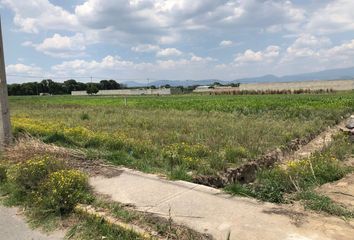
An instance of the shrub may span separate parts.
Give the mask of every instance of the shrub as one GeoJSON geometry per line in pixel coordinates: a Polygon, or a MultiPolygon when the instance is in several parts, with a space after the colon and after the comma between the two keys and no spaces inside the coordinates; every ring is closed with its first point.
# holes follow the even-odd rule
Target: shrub
{"type": "Polygon", "coordinates": [[[87,176],[79,171],[75,170],[62,170],[55,172],[51,173],[46,180],[42,184],[39,190],[37,198],[37,203],[45,209],[50,210],[54,212],[63,214],[72,211],[76,204],[87,201],[90,198],[88,180],[87,176]]]}
{"type": "Polygon", "coordinates": [[[80,119],[83,120],[89,120],[90,118],[89,114],[87,113],[81,113],[80,115],[80,119]]]}
{"type": "Polygon", "coordinates": [[[44,179],[51,173],[64,168],[63,163],[52,159],[48,157],[43,157],[41,158],[37,158],[21,163],[14,165],[8,169],[7,174],[9,186],[10,186],[12,190],[11,192],[13,196],[16,200],[21,201],[26,200],[26,197],[30,195],[34,192],[38,190],[39,186],[44,179]]]}

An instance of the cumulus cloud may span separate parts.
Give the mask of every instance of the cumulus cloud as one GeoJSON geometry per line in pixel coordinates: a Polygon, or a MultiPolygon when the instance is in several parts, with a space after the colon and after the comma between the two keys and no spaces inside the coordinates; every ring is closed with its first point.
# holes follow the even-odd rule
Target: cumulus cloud
{"type": "Polygon", "coordinates": [[[350,31],[354,30],[354,1],[350,0],[335,0],[328,3],[323,7],[313,12],[306,25],[307,30],[313,32],[324,34],[328,34],[338,32],[350,31]]]}
{"type": "Polygon", "coordinates": [[[354,39],[351,40],[339,45],[333,46],[331,48],[322,50],[319,53],[321,60],[326,62],[327,66],[325,67],[351,67],[353,66],[354,50],[354,39]]]}
{"type": "Polygon", "coordinates": [[[139,45],[132,47],[131,50],[135,52],[142,53],[149,53],[154,52],[156,53],[156,57],[167,57],[180,56],[184,53],[183,52],[175,48],[161,48],[161,47],[157,45],[147,44],[139,44],[139,45]]]}
{"type": "MultiPolygon", "coordinates": [[[[192,0],[90,0],[78,1],[77,5],[69,7],[67,3],[56,5],[53,1],[45,0],[22,1],[18,0],[0,0],[2,6],[12,11],[14,15],[13,22],[18,34],[31,33],[22,38],[28,40],[21,44],[25,47],[31,47],[46,55],[57,58],[71,58],[76,60],[62,62],[53,66],[51,70],[55,73],[68,72],[79,74],[92,74],[96,72],[138,76],[153,75],[157,77],[179,76],[187,78],[189,73],[195,77],[212,78],[233,78],[235,73],[243,75],[258,75],[271,72],[277,74],[306,71],[316,67],[348,66],[353,63],[353,43],[351,33],[354,29],[354,2],[349,0],[333,0],[304,2],[285,0],[192,0]],[[106,58],[93,60],[88,57],[96,57],[95,46],[87,47],[93,43],[98,44],[111,52],[106,58]],[[125,60],[116,56],[121,50],[128,54],[125,60]],[[148,62],[136,62],[127,59],[135,59],[134,54],[148,62]],[[245,46],[241,51],[234,39],[242,41],[245,46]],[[203,53],[212,57],[201,57],[190,52],[203,53]],[[232,46],[237,52],[226,51],[232,46]],[[216,55],[222,61],[211,58],[216,55]],[[338,31],[342,34],[333,37],[338,31]],[[82,55],[88,60],[81,60],[82,55]]],[[[37,66],[12,64],[8,66],[11,71],[19,70],[30,71],[39,70],[37,66]]],[[[14,59],[22,57],[18,55],[14,59]]]]}
{"type": "Polygon", "coordinates": [[[152,63],[144,62],[136,62],[123,59],[118,56],[113,56],[109,55],[98,61],[95,60],[89,61],[78,59],[70,61],[65,61],[59,64],[54,65],[51,69],[53,75],[63,75],[67,76],[74,75],[89,75],[112,76],[141,78],[144,79],[148,76],[151,77],[160,78],[163,74],[167,79],[171,74],[176,77],[187,78],[191,78],[194,76],[202,77],[211,67],[210,63],[215,60],[209,57],[203,57],[192,54],[188,57],[179,59],[174,59],[158,60],[152,63]]]}
{"type": "Polygon", "coordinates": [[[7,74],[11,75],[12,74],[19,74],[30,75],[34,75],[32,76],[38,75],[42,73],[42,69],[40,67],[33,65],[27,65],[20,63],[16,63],[18,64],[11,64],[6,66],[6,70],[7,74]]]}
{"type": "Polygon", "coordinates": [[[131,50],[135,52],[139,52],[141,53],[148,52],[155,52],[160,50],[160,47],[156,45],[148,44],[139,44],[139,45],[132,47],[131,50]]]}
{"type": "Polygon", "coordinates": [[[63,58],[76,57],[81,56],[85,54],[86,44],[86,40],[82,33],[78,33],[73,36],[69,37],[70,36],[62,36],[59,34],[54,34],[52,37],[44,39],[42,43],[36,44],[27,41],[22,44],[24,46],[32,46],[38,51],[50,56],[59,58],[63,58]]]}
{"type": "Polygon", "coordinates": [[[246,50],[244,53],[240,54],[239,53],[235,59],[235,62],[238,63],[242,64],[246,63],[255,62],[270,61],[274,60],[274,58],[278,57],[280,53],[280,47],[275,45],[270,45],[272,46],[268,46],[265,50],[256,52],[250,49],[246,50]]]}
{"type": "Polygon", "coordinates": [[[287,49],[288,56],[287,57],[291,59],[297,57],[304,57],[316,55],[318,51],[319,50],[327,46],[331,45],[331,41],[329,38],[325,37],[319,37],[309,34],[301,34],[287,49]]]}
{"type": "Polygon", "coordinates": [[[2,0],[1,3],[5,6],[11,9],[15,14],[13,21],[16,26],[22,31],[29,33],[38,33],[41,29],[68,30],[77,30],[79,24],[75,15],[69,12],[58,6],[52,4],[47,0],[33,0],[29,1],[17,0],[2,0]]]}
{"type": "Polygon", "coordinates": [[[224,47],[230,46],[234,43],[230,40],[224,40],[220,42],[219,46],[224,47]]]}
{"type": "Polygon", "coordinates": [[[182,52],[179,50],[175,48],[165,48],[167,49],[162,49],[157,52],[156,55],[158,57],[163,57],[178,56],[182,55],[182,52]]]}
{"type": "Polygon", "coordinates": [[[57,73],[64,74],[89,74],[96,73],[102,70],[120,70],[124,68],[133,66],[134,62],[122,60],[119,56],[114,56],[108,55],[99,62],[94,60],[90,61],[80,60],[64,61],[63,63],[52,66],[52,70],[57,73]]]}

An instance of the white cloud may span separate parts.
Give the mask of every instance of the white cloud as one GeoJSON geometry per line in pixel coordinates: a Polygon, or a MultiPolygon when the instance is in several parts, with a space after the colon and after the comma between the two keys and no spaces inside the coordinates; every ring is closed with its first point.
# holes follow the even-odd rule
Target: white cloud
{"type": "Polygon", "coordinates": [[[52,37],[44,39],[42,43],[38,44],[34,44],[31,42],[25,42],[21,45],[26,46],[33,46],[36,50],[45,54],[53,57],[64,58],[81,56],[85,54],[86,46],[87,42],[82,33],[78,33],[73,36],[69,37],[70,36],[62,36],[59,34],[54,34],[52,37]]]}
{"type": "Polygon", "coordinates": [[[33,41],[26,41],[21,44],[21,45],[26,47],[29,46],[33,46],[35,45],[31,42],[33,41]]]}
{"type": "MultiPolygon", "coordinates": [[[[210,78],[234,78],[236,73],[241,75],[270,73],[281,74],[328,67],[353,65],[354,54],[352,36],[354,28],[354,2],[349,0],[336,0],[314,1],[310,3],[282,0],[161,0],[81,0],[76,7],[63,4],[66,8],[55,5],[53,1],[43,0],[22,1],[18,0],[0,0],[2,5],[14,13],[14,24],[20,32],[32,33],[32,35],[15,32],[24,39],[22,46],[31,47],[44,54],[54,57],[77,59],[72,61],[65,61],[52,67],[54,73],[96,74],[109,72],[121,76],[153,76],[161,78],[170,76],[188,78],[188,73],[195,77],[210,78]],[[95,45],[88,49],[87,45],[97,43],[113,53],[104,59],[96,60],[81,60],[80,57],[95,56],[95,45]],[[129,59],[135,59],[133,55],[147,55],[145,59],[157,58],[158,59],[139,63],[114,56],[120,50],[126,52],[127,49],[132,51],[129,59]],[[229,46],[237,47],[238,43],[230,40],[239,39],[246,47],[236,55],[226,51],[229,46]],[[189,53],[194,48],[199,53],[204,51],[214,53],[221,61],[189,53]],[[258,41],[271,45],[263,49],[256,48],[258,41]],[[215,47],[215,39],[221,40],[215,47]],[[336,32],[342,33],[332,38],[336,32]],[[38,39],[46,35],[46,39],[38,39]],[[248,41],[249,37],[256,40],[248,41]]],[[[32,72],[41,70],[37,66],[12,64],[10,71],[20,70],[32,72]]],[[[24,57],[21,55],[16,55],[14,59],[24,57]]]]}
{"type": "Polygon", "coordinates": [[[339,60],[345,64],[342,66],[350,66],[353,64],[354,52],[354,39],[352,40],[347,42],[330,48],[329,49],[321,50],[319,54],[326,59],[329,63],[331,61],[334,62],[339,60]]]}
{"type": "Polygon", "coordinates": [[[156,52],[156,57],[165,57],[180,56],[184,53],[183,52],[175,48],[161,48],[157,45],[147,44],[141,44],[131,48],[132,51],[142,53],[156,52]]]}
{"type": "Polygon", "coordinates": [[[257,32],[261,29],[292,29],[305,20],[305,10],[295,6],[291,1],[282,1],[270,0],[266,1],[252,0],[245,1],[233,0],[190,0],[148,0],[144,1],[136,0],[86,0],[74,7],[74,11],[67,10],[53,4],[47,0],[34,0],[30,1],[14,0],[0,0],[6,6],[15,13],[14,21],[16,26],[22,31],[36,33],[42,30],[67,30],[75,33],[82,32],[86,37],[97,42],[108,42],[136,44],[143,42],[163,44],[174,44],[181,40],[183,36],[188,35],[193,32],[200,32],[206,37],[212,34],[217,33],[232,36],[232,29],[236,28],[239,33],[251,30],[257,32]]]}
{"type": "Polygon", "coordinates": [[[99,61],[91,60],[93,61],[87,61],[79,59],[69,61],[65,61],[60,64],[55,65],[51,68],[53,76],[73,76],[77,75],[86,76],[94,75],[105,76],[118,76],[121,78],[139,78],[146,79],[146,77],[151,77],[160,78],[163,76],[167,78],[172,75],[178,78],[189,78],[198,77],[202,78],[205,73],[210,71],[212,68],[211,62],[216,60],[209,57],[202,57],[191,54],[191,56],[187,58],[183,58],[174,60],[170,59],[166,60],[158,60],[155,62],[150,63],[142,62],[135,62],[123,59],[118,56],[113,56],[109,55],[99,61]]]}
{"type": "Polygon", "coordinates": [[[337,32],[350,31],[354,30],[354,1],[350,0],[334,0],[336,1],[331,1],[322,8],[319,9],[312,13],[310,19],[309,19],[306,27],[308,31],[323,34],[333,33],[337,32]]]}
{"type": "Polygon", "coordinates": [[[33,0],[29,1],[17,0],[2,0],[1,3],[5,6],[11,9],[15,14],[14,19],[14,23],[21,31],[31,33],[37,33],[41,30],[45,29],[46,30],[52,29],[57,30],[59,29],[64,30],[76,30],[78,27],[78,22],[76,16],[72,14],[60,7],[52,4],[47,0],[33,0]]]}
{"type": "Polygon", "coordinates": [[[20,63],[16,63],[18,64],[11,64],[6,66],[6,70],[7,74],[11,75],[13,74],[17,75],[15,74],[34,75],[32,76],[38,75],[42,73],[42,69],[40,67],[33,65],[27,65],[20,63]]]}
{"type": "Polygon", "coordinates": [[[219,46],[224,47],[230,46],[234,43],[232,41],[228,40],[224,40],[220,42],[219,46]]]}
{"type": "Polygon", "coordinates": [[[258,51],[256,52],[250,49],[246,50],[244,53],[240,54],[239,53],[235,59],[235,62],[241,64],[247,63],[254,62],[270,61],[274,60],[274,58],[278,57],[280,53],[280,47],[275,45],[270,45],[272,46],[268,46],[264,51],[258,51]]]}
{"type": "Polygon", "coordinates": [[[183,53],[179,50],[175,48],[165,48],[167,49],[162,49],[157,52],[156,55],[158,57],[164,57],[177,56],[181,56],[182,54],[183,53]]]}
{"type": "Polygon", "coordinates": [[[131,50],[135,52],[143,52],[141,53],[148,52],[155,52],[160,50],[160,47],[156,45],[148,44],[139,44],[139,45],[132,47],[131,50]]]}
{"type": "Polygon", "coordinates": [[[109,70],[120,70],[125,68],[134,66],[134,63],[130,61],[126,61],[117,56],[108,55],[99,62],[94,60],[90,61],[81,60],[65,61],[60,64],[52,66],[52,70],[57,73],[64,74],[71,74],[69,73],[78,74],[89,74],[96,73],[100,71],[109,70]]]}
{"type": "Polygon", "coordinates": [[[318,51],[319,50],[330,45],[331,45],[331,41],[329,38],[325,37],[319,37],[309,34],[301,34],[294,42],[294,43],[287,48],[287,52],[288,54],[287,58],[291,60],[295,57],[306,57],[316,55],[318,51]]]}

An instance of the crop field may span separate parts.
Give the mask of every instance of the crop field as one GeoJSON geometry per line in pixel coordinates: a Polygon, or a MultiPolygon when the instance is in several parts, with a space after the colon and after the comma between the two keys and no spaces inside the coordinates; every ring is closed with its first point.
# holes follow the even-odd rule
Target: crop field
{"type": "Polygon", "coordinates": [[[83,149],[92,159],[97,158],[105,159],[115,164],[150,172],[161,173],[175,179],[187,179],[194,174],[204,174],[211,175],[228,167],[240,165],[278,147],[283,147],[295,138],[307,138],[338,122],[344,117],[354,112],[354,92],[342,92],[340,93],[289,95],[253,95],[231,96],[199,96],[195,95],[175,96],[150,96],[128,97],[125,102],[124,97],[70,96],[10,97],[10,108],[14,134],[26,132],[47,142],[83,149]]]}

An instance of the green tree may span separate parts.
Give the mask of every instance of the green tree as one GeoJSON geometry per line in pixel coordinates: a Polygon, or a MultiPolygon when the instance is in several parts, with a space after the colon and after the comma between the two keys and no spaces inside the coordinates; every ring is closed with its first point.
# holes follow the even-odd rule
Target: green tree
{"type": "Polygon", "coordinates": [[[91,83],[92,84],[88,84],[87,87],[87,91],[86,89],[87,94],[91,95],[96,94],[97,94],[99,90],[97,86],[96,85],[91,83]]]}

